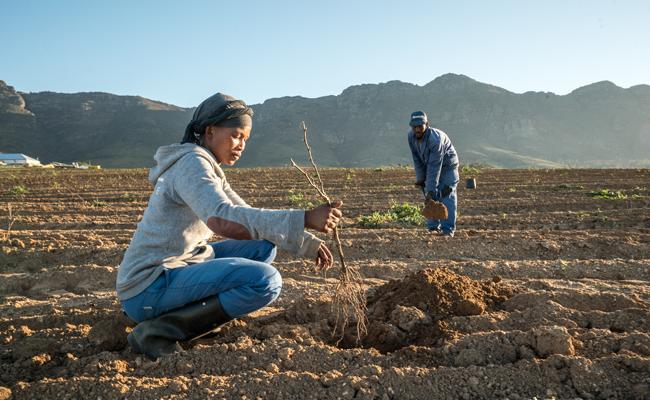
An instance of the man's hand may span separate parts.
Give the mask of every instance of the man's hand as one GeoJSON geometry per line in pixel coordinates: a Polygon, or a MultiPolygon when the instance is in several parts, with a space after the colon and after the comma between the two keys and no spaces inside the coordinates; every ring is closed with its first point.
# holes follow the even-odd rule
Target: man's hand
{"type": "Polygon", "coordinates": [[[316,207],[311,210],[305,210],[305,220],[304,224],[306,228],[314,229],[321,232],[328,233],[332,231],[338,224],[342,216],[342,212],[338,209],[342,206],[342,202],[339,199],[331,204],[326,204],[316,207]]]}
{"type": "Polygon", "coordinates": [[[333,257],[331,251],[324,242],[319,245],[318,254],[315,261],[316,268],[318,272],[327,270],[332,267],[333,263],[333,257]]]}
{"type": "Polygon", "coordinates": [[[441,193],[441,198],[445,198],[451,194],[453,190],[451,187],[446,185],[443,189],[441,193]]]}

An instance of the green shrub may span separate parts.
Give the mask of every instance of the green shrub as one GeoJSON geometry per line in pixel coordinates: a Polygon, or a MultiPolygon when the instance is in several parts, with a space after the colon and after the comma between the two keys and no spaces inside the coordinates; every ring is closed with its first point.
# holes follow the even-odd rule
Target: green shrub
{"type": "Polygon", "coordinates": [[[572,184],[568,184],[564,183],[566,184],[561,184],[556,187],[558,189],[584,189],[584,186],[582,185],[572,184]]]}
{"type": "Polygon", "coordinates": [[[291,206],[297,208],[306,209],[314,207],[314,203],[308,197],[301,193],[296,193],[292,190],[289,191],[288,199],[291,206]]]}
{"type": "Polygon", "coordinates": [[[460,172],[462,176],[470,176],[478,174],[480,171],[480,167],[476,165],[468,164],[470,165],[462,165],[460,172]]]}
{"type": "Polygon", "coordinates": [[[377,228],[387,224],[391,222],[393,217],[390,213],[376,211],[369,215],[363,215],[358,218],[358,224],[363,227],[368,228],[377,228]]]}
{"type": "Polygon", "coordinates": [[[602,189],[588,192],[587,195],[591,197],[599,199],[618,200],[626,199],[629,197],[622,191],[615,191],[605,188],[602,189]]]}
{"type": "Polygon", "coordinates": [[[130,202],[134,202],[138,201],[138,197],[136,193],[129,193],[127,192],[123,194],[122,193],[121,198],[125,201],[130,202]]]}
{"type": "Polygon", "coordinates": [[[108,205],[109,204],[105,201],[97,199],[93,200],[91,203],[92,208],[93,207],[104,207],[108,205]]]}
{"type": "Polygon", "coordinates": [[[24,196],[25,194],[29,192],[29,191],[25,186],[21,185],[16,185],[10,189],[9,188],[8,193],[13,196],[20,197],[24,196]]]}
{"type": "Polygon", "coordinates": [[[357,222],[360,226],[368,228],[376,228],[393,223],[403,225],[423,226],[425,222],[425,218],[421,214],[421,206],[404,203],[402,204],[393,204],[389,210],[385,211],[376,211],[369,215],[365,215],[358,217],[357,222]]]}
{"type": "Polygon", "coordinates": [[[422,225],[425,223],[425,219],[421,213],[422,208],[423,207],[406,203],[399,205],[397,204],[393,205],[389,211],[390,212],[395,215],[396,222],[404,224],[413,225],[422,225]]]}

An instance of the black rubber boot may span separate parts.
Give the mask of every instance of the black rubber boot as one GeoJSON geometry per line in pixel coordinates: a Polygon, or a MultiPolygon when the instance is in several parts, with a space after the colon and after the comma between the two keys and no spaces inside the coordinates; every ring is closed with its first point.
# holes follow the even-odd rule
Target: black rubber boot
{"type": "Polygon", "coordinates": [[[161,315],[153,319],[140,322],[127,337],[129,343],[135,352],[143,353],[152,360],[183,350],[177,341],[186,341],[208,333],[232,319],[224,311],[217,296],[213,296],[184,306],[161,315]]]}

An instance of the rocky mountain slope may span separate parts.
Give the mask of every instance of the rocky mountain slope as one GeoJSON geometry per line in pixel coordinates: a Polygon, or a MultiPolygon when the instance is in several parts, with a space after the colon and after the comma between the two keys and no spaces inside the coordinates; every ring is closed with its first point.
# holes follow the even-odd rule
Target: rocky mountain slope
{"type": "MultiPolygon", "coordinates": [[[[482,83],[462,75],[446,74],[423,86],[395,81],[349,87],[339,95],[316,98],[291,97],[275,98],[253,106],[255,113],[254,131],[239,166],[269,166],[286,165],[290,158],[305,160],[300,121],[306,121],[317,160],[322,166],[372,166],[410,163],[410,154],[406,142],[407,123],[410,112],[420,109],[427,112],[433,125],[446,131],[452,138],[463,162],[489,164],[502,167],[605,166],[637,166],[650,164],[650,85],[640,85],[625,89],[606,81],[585,86],[563,96],[545,92],[513,93],[498,87],[482,83]]],[[[179,141],[193,110],[132,96],[119,96],[106,93],[21,93],[0,80],[0,152],[23,152],[46,161],[88,161],[110,167],[128,167],[151,166],[153,153],[158,146],[179,141]]]]}

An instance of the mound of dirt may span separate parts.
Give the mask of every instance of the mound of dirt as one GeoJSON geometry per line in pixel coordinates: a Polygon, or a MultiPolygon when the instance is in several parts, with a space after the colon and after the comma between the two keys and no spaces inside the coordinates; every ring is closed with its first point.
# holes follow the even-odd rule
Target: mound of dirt
{"type": "Polygon", "coordinates": [[[454,336],[454,332],[448,327],[447,320],[452,317],[478,315],[506,300],[511,294],[512,290],[497,278],[490,281],[477,281],[465,276],[459,275],[445,268],[419,270],[401,280],[393,280],[377,289],[368,296],[368,318],[369,324],[368,333],[363,340],[364,347],[373,347],[383,352],[392,351],[412,344],[427,345],[439,345],[441,341],[454,336]]]}

